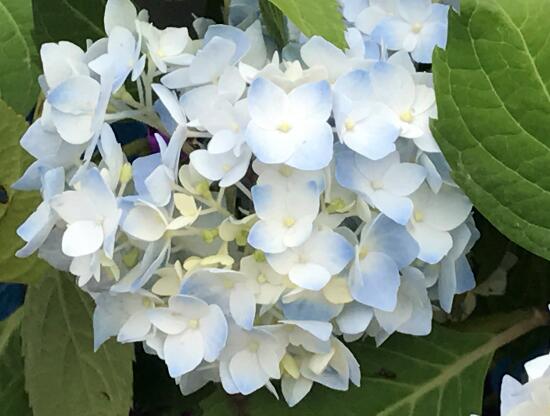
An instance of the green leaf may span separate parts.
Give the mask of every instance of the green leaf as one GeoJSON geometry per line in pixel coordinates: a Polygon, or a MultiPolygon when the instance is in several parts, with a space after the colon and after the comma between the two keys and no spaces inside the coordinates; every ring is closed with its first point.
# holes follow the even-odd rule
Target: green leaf
{"type": "Polygon", "coordinates": [[[142,346],[136,346],[136,359],[134,367],[134,410],[136,414],[146,416],[180,416],[189,414],[192,415],[199,414],[199,400],[207,396],[213,390],[213,386],[207,386],[201,389],[196,393],[190,396],[183,396],[179,388],[174,381],[169,375],[166,364],[156,356],[144,352],[142,346]]]}
{"type": "Polygon", "coordinates": [[[550,0],[463,0],[461,14],[450,13],[449,38],[446,51],[437,50],[434,57],[434,73],[439,119],[432,124],[434,134],[453,170],[454,178],[470,197],[477,209],[511,240],[542,257],[550,260],[550,175],[546,174],[550,165],[550,50],[547,46],[550,41],[550,33],[547,29],[547,21],[550,14],[550,0]]]}
{"type": "Polygon", "coordinates": [[[77,44],[82,47],[85,47],[87,39],[96,40],[105,36],[103,20],[106,0],[33,0],[33,12],[35,24],[34,40],[38,46],[46,42],[58,42],[62,40],[70,41],[77,44]]]}
{"type": "Polygon", "coordinates": [[[67,415],[90,416],[127,416],[132,402],[132,370],[133,350],[132,345],[121,345],[110,339],[98,352],[93,351],[92,315],[93,311],[93,302],[89,295],[77,287],[70,277],[53,272],[36,285],[29,288],[26,298],[22,330],[26,386],[34,416],[52,416],[67,415]]]}
{"type": "Polygon", "coordinates": [[[497,333],[482,333],[462,332],[438,326],[434,327],[432,334],[426,337],[394,335],[378,349],[370,342],[354,342],[350,346],[361,365],[362,380],[360,388],[351,387],[348,392],[337,392],[316,385],[310,394],[294,408],[288,408],[285,403],[277,401],[264,389],[246,399],[228,396],[220,391],[201,402],[204,416],[224,416],[244,414],[251,416],[332,416],[336,413],[340,416],[427,416],[463,416],[475,413],[480,414],[485,376],[495,351],[522,335],[547,323],[547,317],[538,313],[518,314],[519,323],[514,315],[506,315],[497,327],[501,331],[497,333]]]}
{"type": "Polygon", "coordinates": [[[42,276],[48,266],[35,256],[25,259],[19,259],[15,257],[15,252],[25,244],[17,235],[16,230],[34,210],[40,201],[40,196],[35,192],[20,192],[12,190],[11,186],[22,174],[33,159],[19,146],[19,140],[27,127],[25,120],[0,100],[0,129],[2,136],[2,145],[0,153],[0,229],[2,233],[0,240],[0,282],[13,282],[32,283],[42,276]]]}
{"type": "Polygon", "coordinates": [[[32,108],[38,92],[37,76],[39,72],[37,51],[32,40],[31,33],[33,25],[31,0],[0,0],[0,97],[21,114],[27,114],[32,108]]]}
{"type": "Polygon", "coordinates": [[[340,6],[337,0],[268,0],[276,6],[308,37],[315,35],[321,36],[343,50],[347,46],[344,34],[346,27],[340,10],[340,6]]]}
{"type": "Polygon", "coordinates": [[[268,32],[274,40],[277,46],[281,51],[288,42],[288,38],[289,36],[287,22],[281,10],[275,6],[268,0],[260,0],[259,4],[263,23],[266,27],[268,32]]]}
{"type": "Polygon", "coordinates": [[[23,359],[21,353],[21,348],[20,327],[22,315],[21,308],[4,321],[0,322],[0,414],[4,415],[33,416],[28,403],[28,398],[24,388],[23,359]]]}

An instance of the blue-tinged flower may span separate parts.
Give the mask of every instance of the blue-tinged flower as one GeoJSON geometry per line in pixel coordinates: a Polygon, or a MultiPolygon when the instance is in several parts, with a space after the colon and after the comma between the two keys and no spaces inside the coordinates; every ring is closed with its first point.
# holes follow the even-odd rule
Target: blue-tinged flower
{"type": "Polygon", "coordinates": [[[397,223],[404,225],[408,223],[413,212],[413,204],[408,196],[418,189],[425,179],[426,175],[425,169],[419,165],[411,163],[400,163],[400,156],[398,152],[392,152],[381,160],[372,161],[347,149],[336,154],[336,178],[341,185],[358,193],[361,198],[397,223]]]}
{"type": "Polygon", "coordinates": [[[131,73],[131,79],[134,83],[140,76],[145,68],[146,59],[145,55],[140,57],[141,51],[141,37],[136,41],[135,35],[128,29],[121,27],[114,27],[109,36],[106,54],[100,56],[89,63],[89,67],[95,72],[100,75],[113,71],[114,77],[113,91],[117,91],[123,84],[131,73]]]}
{"type": "Polygon", "coordinates": [[[329,281],[331,277],[341,272],[347,265],[353,257],[354,253],[352,245],[343,237],[330,229],[325,229],[313,233],[305,243],[298,247],[289,249],[282,253],[276,254],[268,254],[266,258],[268,262],[278,273],[289,276],[290,281],[302,288],[314,291],[321,290],[329,281]]]}
{"type": "Polygon", "coordinates": [[[51,207],[50,202],[55,196],[61,194],[65,188],[65,172],[61,167],[47,171],[42,177],[42,187],[41,192],[43,200],[37,208],[17,230],[17,234],[28,243],[22,248],[16,252],[16,256],[21,257],[27,257],[34,253],[46,240],[59,218],[51,207]]]}
{"type": "Polygon", "coordinates": [[[394,10],[384,16],[388,11],[374,5],[372,10],[366,9],[357,21],[358,28],[366,33],[371,35],[372,39],[384,45],[390,50],[402,50],[410,52],[415,61],[423,63],[431,63],[433,51],[436,45],[444,49],[447,38],[447,15],[449,7],[441,4],[433,4],[431,0],[396,0],[394,10]]]}
{"type": "Polygon", "coordinates": [[[232,150],[227,151],[223,153],[214,153],[205,149],[199,149],[192,152],[190,158],[191,164],[197,172],[210,181],[219,181],[219,186],[223,188],[233,185],[241,180],[245,175],[249,166],[251,157],[251,153],[247,146],[243,146],[240,155],[236,156],[232,150]]]}
{"type": "Polygon", "coordinates": [[[397,304],[394,310],[390,311],[375,309],[374,315],[378,323],[384,334],[377,334],[377,342],[380,343],[395,332],[420,336],[428,335],[431,331],[432,317],[432,307],[426,287],[426,282],[424,274],[418,269],[411,267],[405,267],[401,272],[402,276],[397,298],[397,304]]]}
{"type": "Polygon", "coordinates": [[[399,270],[411,264],[418,254],[418,245],[410,235],[405,227],[394,222],[385,216],[380,214],[371,224],[363,229],[360,242],[356,250],[356,258],[351,267],[349,278],[350,292],[354,299],[363,304],[380,310],[389,311],[394,310],[397,304],[397,296],[400,283],[399,270]]]}
{"type": "Polygon", "coordinates": [[[60,136],[54,128],[50,129],[45,120],[39,118],[30,126],[21,139],[20,146],[36,159],[27,169],[23,175],[13,186],[14,189],[23,190],[38,190],[42,185],[42,176],[46,171],[60,167],[68,169],[81,164],[80,157],[85,150],[86,144],[74,145],[67,142],[60,136]]]}
{"type": "Polygon", "coordinates": [[[247,332],[236,326],[231,326],[226,347],[220,357],[220,377],[224,390],[230,394],[240,393],[247,395],[269,384],[271,379],[279,379],[281,374],[279,364],[285,353],[286,346],[266,328],[258,327],[247,332]]]}
{"type": "Polygon", "coordinates": [[[337,131],[341,141],[357,153],[374,160],[382,158],[396,150],[395,142],[400,134],[401,127],[398,115],[383,101],[376,96],[376,91],[371,73],[364,70],[356,70],[338,79],[334,87],[334,114],[337,131]]]}
{"type": "Polygon", "coordinates": [[[132,165],[134,184],[140,200],[153,204],[159,207],[164,207],[171,201],[177,175],[181,149],[187,137],[185,126],[178,126],[167,145],[164,140],[160,135],[155,135],[160,148],[160,153],[137,158],[132,165]]]}
{"type": "Polygon", "coordinates": [[[330,116],[332,107],[332,98],[329,84],[324,81],[302,85],[288,94],[269,80],[262,78],[257,78],[251,85],[248,95],[248,101],[251,120],[246,132],[246,139],[252,151],[261,162],[271,164],[278,164],[283,163],[302,170],[316,170],[328,166],[332,157],[333,136],[331,126],[326,122],[330,116]]]}
{"type": "Polygon", "coordinates": [[[219,305],[224,313],[232,317],[236,324],[247,330],[252,328],[256,312],[256,295],[259,291],[259,285],[257,281],[250,278],[242,273],[229,270],[217,269],[198,269],[197,271],[193,271],[183,282],[180,292],[183,295],[187,295],[199,297],[210,304],[215,304],[219,305]]]}
{"type": "Polygon", "coordinates": [[[191,296],[176,295],[169,298],[167,307],[161,307],[152,309],[148,312],[148,316],[153,326],[167,335],[163,345],[164,359],[168,367],[170,375],[175,378],[183,375],[197,368],[202,361],[212,362],[216,360],[225,346],[228,334],[228,327],[226,319],[220,307],[216,305],[210,305],[198,298],[191,296]]]}
{"type": "Polygon", "coordinates": [[[250,230],[248,241],[252,246],[267,253],[281,253],[288,248],[300,246],[307,240],[313,230],[313,223],[319,211],[319,190],[315,182],[309,182],[306,186],[293,188],[293,192],[289,192],[286,187],[271,185],[257,185],[252,188],[252,193],[255,209],[259,220],[250,230]]]}
{"type": "Polygon", "coordinates": [[[94,338],[94,349],[98,350],[103,343],[112,336],[116,336],[118,341],[122,343],[129,343],[143,341],[151,335],[152,329],[151,322],[148,315],[149,310],[163,303],[160,299],[146,291],[142,290],[135,293],[124,293],[124,294],[105,292],[95,296],[96,307],[93,316],[94,338]]]}
{"type": "Polygon", "coordinates": [[[93,168],[89,170],[81,177],[76,190],[66,191],[53,197],[50,201],[51,206],[63,221],[67,222],[67,228],[63,236],[62,244],[63,252],[70,257],[79,257],[96,253],[102,246],[109,259],[113,256],[115,237],[122,211],[118,206],[117,200],[97,169],[93,168]]]}
{"type": "Polygon", "coordinates": [[[452,248],[453,242],[450,232],[463,223],[471,212],[472,205],[469,200],[459,189],[445,185],[441,189],[437,194],[433,193],[427,185],[423,185],[410,196],[414,206],[413,214],[407,228],[420,247],[419,259],[431,264],[438,263],[452,248]]]}

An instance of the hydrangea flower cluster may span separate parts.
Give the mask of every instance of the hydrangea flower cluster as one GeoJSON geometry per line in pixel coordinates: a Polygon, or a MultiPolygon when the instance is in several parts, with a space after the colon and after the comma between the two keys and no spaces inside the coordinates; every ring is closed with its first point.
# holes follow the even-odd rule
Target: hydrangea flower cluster
{"type": "Polygon", "coordinates": [[[143,343],[144,349],[163,360],[184,394],[190,394],[211,381],[220,382],[227,393],[249,394],[263,387],[279,396],[271,381],[280,379],[282,394],[291,407],[302,400],[315,382],[340,391],[360,382],[360,366],[343,342],[371,336],[380,344],[395,332],[416,335],[430,334],[433,308],[450,311],[455,295],[472,289],[476,284],[466,256],[478,236],[471,217],[471,203],[450,178],[449,169],[429,129],[429,120],[437,115],[431,74],[417,71],[414,62],[429,62],[434,45],[445,46],[447,6],[424,1],[344,1],[343,9],[350,26],[345,35],[349,46],[344,52],[322,38],[297,35],[287,49],[278,52],[253,12],[235,0],[230,16],[231,26],[200,19],[193,24],[199,39],[192,39],[186,28],[157,28],[127,0],[108,0],[105,15],[106,38],[88,44],[86,50],[68,42],[46,44],[40,49],[44,73],[39,79],[45,98],[43,111],[21,140],[22,147],[37,159],[15,185],[16,189],[41,190],[43,202],[17,232],[26,243],[18,256],[38,255],[60,270],[70,271],[96,304],[93,320],[96,348],[112,336],[122,343],[143,343]],[[138,120],[153,129],[158,152],[131,160],[118,141],[111,124],[124,119],[138,120]]]}

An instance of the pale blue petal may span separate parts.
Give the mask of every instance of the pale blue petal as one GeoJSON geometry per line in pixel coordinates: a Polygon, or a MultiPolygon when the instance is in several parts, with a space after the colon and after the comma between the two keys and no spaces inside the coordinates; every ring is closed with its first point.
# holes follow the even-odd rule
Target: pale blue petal
{"type": "Polygon", "coordinates": [[[199,328],[203,336],[204,344],[204,359],[209,362],[216,360],[226,344],[228,333],[228,327],[226,319],[220,307],[216,305],[210,305],[208,315],[200,319],[200,326],[199,328]]]}
{"type": "Polygon", "coordinates": [[[417,256],[419,252],[419,248],[413,237],[409,234],[406,228],[396,223],[384,215],[378,215],[362,237],[362,245],[364,240],[368,244],[372,244],[376,250],[384,253],[392,258],[400,269],[410,264],[417,256]]]}
{"type": "Polygon", "coordinates": [[[231,66],[241,60],[241,58],[245,56],[251,47],[251,43],[248,37],[242,30],[232,26],[219,24],[210,25],[207,30],[204,39],[204,44],[207,45],[214,37],[218,37],[232,41],[235,45],[235,52],[230,62],[231,66]]]}
{"type": "Polygon", "coordinates": [[[369,306],[386,311],[391,311],[396,307],[397,301],[397,295],[400,283],[400,279],[398,267],[392,258],[385,254],[380,252],[371,252],[363,259],[354,264],[350,273],[350,291],[354,299],[363,304],[369,306]]]}
{"type": "Polygon", "coordinates": [[[341,332],[345,334],[359,334],[364,332],[369,325],[373,317],[373,310],[370,308],[357,302],[351,302],[353,303],[346,304],[341,314],[335,319],[341,332]]]}

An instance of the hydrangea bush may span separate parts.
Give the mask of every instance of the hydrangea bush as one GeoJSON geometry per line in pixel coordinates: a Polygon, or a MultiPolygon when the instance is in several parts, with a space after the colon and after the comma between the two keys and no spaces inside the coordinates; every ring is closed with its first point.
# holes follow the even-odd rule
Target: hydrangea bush
{"type": "MultiPolygon", "coordinates": [[[[18,258],[36,254],[56,269],[73,275],[79,289],[94,299],[93,330],[95,351],[113,336],[119,344],[140,343],[145,351],[163,361],[184,396],[194,393],[210,382],[220,383],[226,393],[248,395],[264,388],[293,407],[306,397],[315,383],[340,392],[361,384],[363,372],[348,345],[371,337],[379,347],[397,333],[423,338],[432,332],[433,323],[460,308],[468,316],[476,283],[468,256],[480,236],[473,219],[471,200],[457,184],[437,141],[429,125],[439,117],[431,68],[433,51],[447,46],[449,12],[454,17],[459,4],[426,0],[339,0],[345,24],[345,48],[291,23],[283,44],[269,28],[269,17],[256,1],[234,0],[226,11],[228,25],[200,17],[193,22],[194,35],[185,27],[159,28],[129,0],[107,0],[104,17],[105,38],[89,40],[85,49],[69,41],[44,44],[39,48],[43,74],[38,79],[44,99],[41,111],[21,138],[20,145],[34,160],[12,187],[20,191],[40,191],[40,205],[16,230],[25,245],[17,251],[18,258]],[[119,124],[130,119],[146,125],[150,143],[145,155],[130,153],[116,133],[119,124]]],[[[507,377],[503,385],[503,414],[507,415],[542,414],[548,406],[548,359],[542,358],[526,367],[532,380],[524,387],[507,377]]]]}

